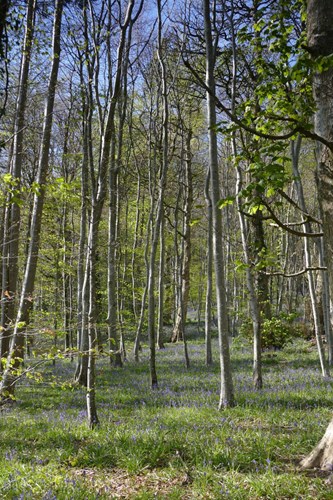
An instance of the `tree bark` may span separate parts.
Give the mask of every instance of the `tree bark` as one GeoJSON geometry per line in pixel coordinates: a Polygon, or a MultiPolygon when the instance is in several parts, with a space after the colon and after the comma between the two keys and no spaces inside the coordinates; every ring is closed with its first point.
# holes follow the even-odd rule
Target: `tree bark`
{"type": "Polygon", "coordinates": [[[149,263],[148,292],[148,331],[150,355],[150,379],[152,388],[157,388],[158,385],[156,367],[155,324],[155,299],[154,295],[155,287],[156,259],[158,243],[161,229],[164,206],[164,197],[166,185],[168,166],[168,126],[169,120],[168,95],[166,69],[162,44],[162,12],[161,1],[157,0],[158,22],[158,43],[157,56],[161,70],[162,88],[163,115],[162,134],[163,134],[162,141],[163,146],[161,171],[159,183],[159,193],[156,210],[156,218],[153,228],[151,249],[149,263]]]}
{"type": "Polygon", "coordinates": [[[32,44],[34,36],[36,4],[36,0],[29,0],[27,7],[27,13],[25,37],[22,49],[22,57],[19,84],[19,91],[16,109],[14,129],[14,141],[12,157],[12,164],[10,169],[13,185],[13,193],[10,197],[6,210],[4,218],[4,228],[2,278],[2,294],[3,299],[1,323],[3,329],[1,337],[1,348],[0,359],[5,357],[9,354],[10,339],[13,332],[15,317],[15,311],[17,304],[17,290],[18,262],[20,227],[20,198],[21,178],[24,152],[23,147],[25,123],[25,117],[29,74],[32,44]]]}
{"type": "MultiPolygon", "coordinates": [[[[183,237],[181,275],[181,286],[180,301],[178,305],[178,309],[176,315],[176,320],[172,336],[172,341],[176,341],[180,339],[184,339],[185,357],[187,356],[185,329],[190,288],[190,276],[191,254],[191,225],[193,198],[192,165],[191,143],[192,131],[190,128],[186,133],[185,152],[182,152],[182,157],[185,154],[183,161],[185,168],[184,176],[185,192],[183,231],[182,232],[183,237]]],[[[189,360],[185,363],[189,365],[189,360]]]]}
{"type": "Polygon", "coordinates": [[[37,181],[39,188],[39,193],[35,194],[31,222],[29,247],[19,306],[17,314],[15,327],[12,337],[10,349],[4,374],[0,386],[0,391],[1,395],[5,396],[9,395],[13,396],[16,382],[15,375],[12,368],[17,369],[23,359],[24,343],[24,337],[22,331],[22,326],[25,327],[29,324],[29,317],[33,302],[33,297],[37,265],[40,239],[40,234],[45,193],[45,186],[49,163],[49,156],[53,118],[53,112],[58,73],[60,57],[60,43],[61,23],[64,0],[57,0],[55,7],[52,42],[52,62],[44,113],[44,119],[38,170],[37,181]]]}
{"type": "MultiPolygon", "coordinates": [[[[86,400],[87,404],[88,422],[91,428],[95,427],[98,423],[98,419],[95,398],[95,361],[97,345],[96,324],[96,292],[95,288],[96,274],[96,264],[97,242],[100,222],[106,195],[106,186],[107,174],[109,163],[111,146],[115,127],[114,123],[116,108],[121,88],[121,77],[123,56],[125,47],[127,29],[131,20],[132,13],[134,5],[134,0],[129,0],[126,11],[124,23],[122,24],[117,54],[117,63],[114,83],[105,120],[103,135],[101,145],[100,159],[97,180],[92,195],[92,209],[89,224],[88,249],[86,264],[86,274],[84,282],[82,295],[85,296],[85,289],[89,288],[88,338],[89,342],[88,365],[87,388],[86,400]]],[[[87,304],[83,304],[82,315],[84,318],[84,310],[87,304]]]]}
{"type": "MultiPolygon", "coordinates": [[[[325,351],[322,339],[322,332],[320,326],[319,310],[316,298],[315,282],[314,278],[313,271],[309,270],[307,273],[310,299],[317,346],[321,369],[323,377],[329,377],[329,372],[327,362],[325,356],[325,351]]],[[[301,143],[301,137],[299,136],[296,141],[292,141],[291,148],[292,166],[298,201],[300,208],[306,213],[307,211],[301,178],[298,166],[301,143]]],[[[311,269],[312,265],[312,260],[310,244],[310,238],[305,236],[304,241],[305,267],[311,269]]],[[[311,223],[306,220],[303,225],[304,232],[308,234],[312,232],[311,223]]]]}
{"type": "MultiPolygon", "coordinates": [[[[322,143],[317,142],[317,161],[318,195],[322,213],[325,252],[327,261],[330,290],[333,291],[333,227],[332,223],[333,203],[333,149],[322,143]]],[[[307,7],[307,25],[308,47],[314,58],[333,54],[333,3],[329,0],[308,0],[307,7]]],[[[333,96],[332,92],[333,68],[319,72],[314,76],[313,89],[316,107],[315,118],[315,132],[328,141],[332,143],[333,139],[333,96]]],[[[329,425],[321,441],[308,456],[303,459],[301,463],[302,468],[313,468],[332,469],[333,461],[333,419],[329,425]]]]}
{"type": "Polygon", "coordinates": [[[158,349],[164,349],[164,285],[165,261],[165,227],[164,214],[161,221],[160,234],[160,247],[159,266],[158,289],[158,310],[157,333],[156,344],[158,349]]]}
{"type": "Polygon", "coordinates": [[[203,0],[204,22],[206,49],[206,84],[210,91],[206,94],[207,106],[207,118],[209,145],[209,160],[211,179],[211,186],[213,225],[213,252],[216,286],[218,330],[221,376],[219,409],[226,408],[234,405],[234,396],[230,356],[228,329],[228,320],[226,298],[226,291],[224,271],[224,265],[222,223],[221,211],[218,206],[220,198],[220,191],[217,142],[216,129],[217,124],[215,102],[215,79],[214,75],[215,57],[210,14],[210,4],[209,0],[203,0]]]}
{"type": "Polygon", "coordinates": [[[212,365],[213,361],[211,336],[212,330],[212,307],[213,277],[213,254],[212,215],[212,203],[210,193],[210,170],[208,169],[206,177],[205,188],[205,197],[207,208],[207,227],[208,225],[207,234],[207,281],[205,303],[205,360],[207,366],[212,365]]]}

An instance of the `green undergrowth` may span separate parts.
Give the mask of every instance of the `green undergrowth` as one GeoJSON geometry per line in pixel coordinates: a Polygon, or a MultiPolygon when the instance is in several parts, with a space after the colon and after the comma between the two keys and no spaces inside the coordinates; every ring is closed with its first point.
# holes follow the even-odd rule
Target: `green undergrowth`
{"type": "Polygon", "coordinates": [[[251,377],[251,347],[237,338],[231,345],[237,406],[223,411],[217,411],[219,395],[219,372],[217,349],[215,344],[215,362],[210,368],[204,365],[204,343],[200,340],[192,340],[189,346],[191,365],[187,371],[184,365],[182,344],[171,344],[157,353],[159,388],[153,391],[149,388],[148,365],[148,350],[144,349],[139,363],[129,360],[122,369],[110,367],[107,358],[99,359],[97,365],[98,380],[97,397],[100,426],[92,432],[87,428],[84,390],[69,383],[74,372],[74,364],[65,359],[45,366],[41,383],[25,379],[17,389],[17,402],[0,410],[0,499],[103,499],[122,498],[145,499],[161,498],[172,499],[333,499],[333,478],[330,473],[302,472],[298,466],[299,460],[308,453],[322,435],[331,417],[333,406],[333,384],[321,377],[316,351],[307,342],[299,340],[281,351],[264,352],[264,388],[261,392],[253,391],[251,377]]]}

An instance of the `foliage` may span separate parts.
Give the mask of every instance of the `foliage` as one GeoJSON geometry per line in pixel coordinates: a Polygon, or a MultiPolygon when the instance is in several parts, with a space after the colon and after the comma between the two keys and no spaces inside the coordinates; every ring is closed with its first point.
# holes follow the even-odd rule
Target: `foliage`
{"type": "MultiPolygon", "coordinates": [[[[262,349],[268,349],[272,348],[277,349],[283,349],[288,344],[289,344],[296,338],[302,337],[304,333],[301,327],[297,322],[295,324],[296,314],[286,314],[282,313],[278,316],[274,316],[270,319],[264,318],[261,325],[261,335],[262,349]]],[[[252,323],[250,319],[246,319],[242,324],[240,328],[240,334],[252,340],[253,336],[252,323]]]]}

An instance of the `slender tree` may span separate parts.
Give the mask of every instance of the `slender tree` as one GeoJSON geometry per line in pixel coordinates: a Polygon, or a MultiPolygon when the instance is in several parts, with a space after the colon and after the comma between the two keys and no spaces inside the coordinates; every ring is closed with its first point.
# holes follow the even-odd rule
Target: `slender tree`
{"type": "Polygon", "coordinates": [[[26,327],[29,322],[29,315],[32,307],[40,239],[41,226],[45,194],[46,180],[49,164],[50,145],[53,119],[53,113],[60,58],[60,44],[61,24],[64,0],[56,0],[55,6],[53,26],[52,45],[52,60],[44,111],[44,118],[39,160],[37,180],[39,191],[35,194],[32,213],[30,229],[30,237],[29,246],[19,305],[6,366],[0,386],[0,392],[3,397],[14,394],[15,382],[15,375],[13,376],[12,368],[18,368],[24,355],[23,351],[24,347],[24,336],[22,331],[22,327],[26,327]]]}
{"type": "Polygon", "coordinates": [[[219,406],[220,409],[234,405],[234,395],[230,357],[228,323],[224,267],[222,224],[221,212],[218,205],[220,198],[220,188],[217,141],[217,123],[215,101],[215,94],[216,88],[215,83],[214,70],[216,58],[216,40],[214,44],[212,34],[210,0],[203,0],[204,25],[206,56],[206,86],[209,90],[206,95],[207,105],[207,119],[209,146],[209,161],[211,181],[212,214],[213,222],[213,255],[216,285],[218,331],[220,355],[221,379],[220,399],[219,406]]]}
{"type": "Polygon", "coordinates": [[[32,46],[34,35],[36,7],[36,0],[29,0],[27,6],[25,35],[22,50],[22,56],[19,83],[19,90],[16,107],[14,129],[14,140],[12,156],[12,163],[10,167],[10,173],[12,180],[13,189],[9,197],[4,216],[3,256],[2,275],[2,286],[4,302],[2,308],[2,314],[1,323],[3,330],[1,341],[1,358],[6,357],[9,352],[9,346],[15,320],[15,307],[17,304],[17,288],[19,241],[21,216],[20,201],[20,193],[22,181],[22,170],[24,151],[24,134],[26,122],[25,116],[26,112],[29,74],[32,46]]]}

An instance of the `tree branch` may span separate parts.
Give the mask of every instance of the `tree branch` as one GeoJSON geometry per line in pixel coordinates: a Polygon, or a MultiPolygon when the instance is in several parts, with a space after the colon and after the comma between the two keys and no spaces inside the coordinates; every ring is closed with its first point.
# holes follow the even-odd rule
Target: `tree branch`
{"type": "Polygon", "coordinates": [[[284,134],[278,135],[270,134],[262,132],[257,129],[247,125],[227,108],[210,88],[206,84],[199,74],[191,65],[187,59],[182,56],[184,64],[191,72],[201,87],[215,99],[216,106],[227,115],[233,123],[252,134],[262,138],[274,140],[285,140],[289,139],[298,133],[306,137],[320,142],[330,149],[333,153],[333,142],[328,140],[309,130],[294,119],[278,117],[279,121],[286,121],[289,123],[294,123],[297,125],[292,130],[284,134]]]}
{"type": "Polygon", "coordinates": [[[288,274],[287,274],[283,272],[265,272],[260,270],[258,271],[260,274],[264,274],[268,276],[282,276],[288,278],[296,277],[304,274],[311,271],[326,271],[328,267],[323,267],[320,266],[316,267],[309,267],[305,268],[300,271],[294,273],[288,274]]]}
{"type": "Polygon", "coordinates": [[[306,218],[306,222],[313,222],[321,225],[322,223],[322,221],[318,219],[317,219],[306,212],[304,212],[300,206],[281,189],[280,190],[279,188],[278,193],[284,198],[292,205],[304,214],[306,218]]]}
{"type": "Polygon", "coordinates": [[[261,201],[271,216],[271,219],[275,221],[278,226],[290,233],[300,237],[319,237],[324,236],[322,232],[318,233],[306,232],[298,231],[292,228],[279,220],[270,207],[267,201],[261,198],[260,199],[261,201]]]}

